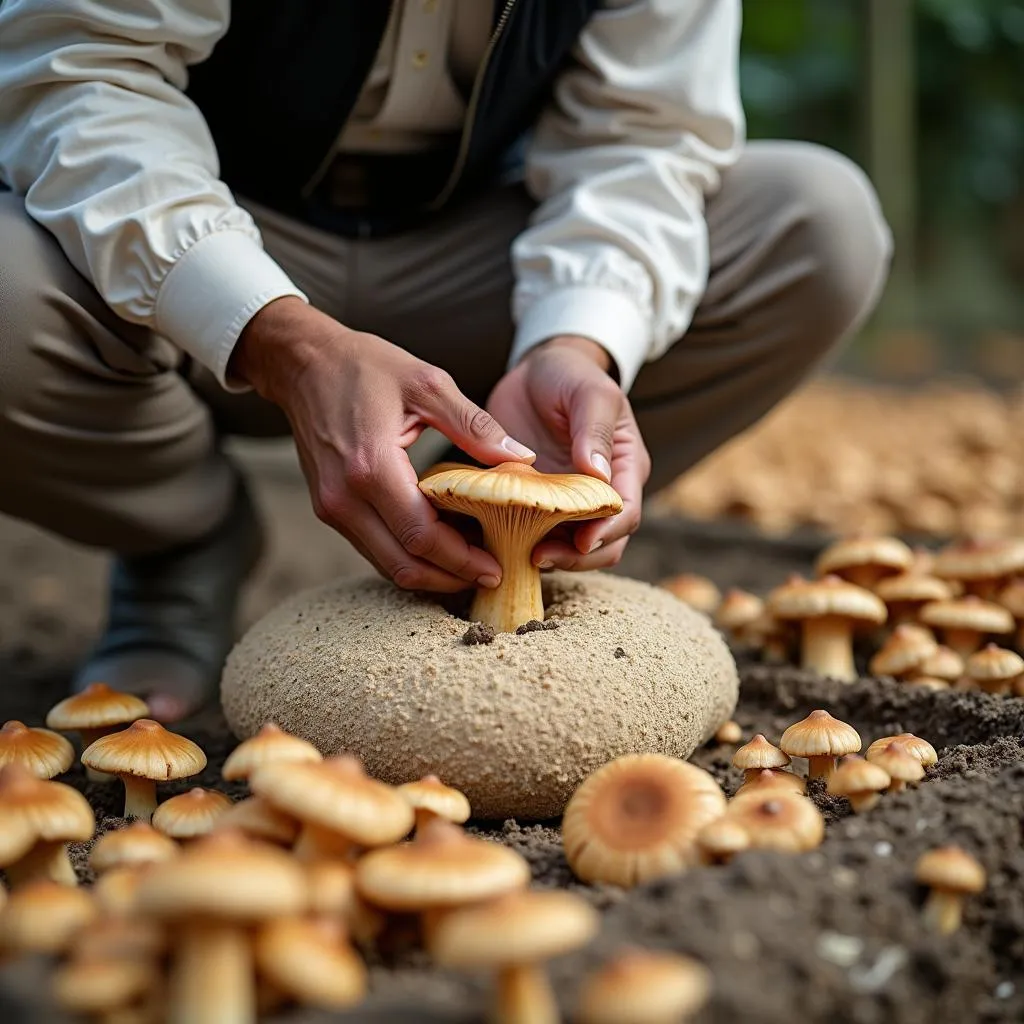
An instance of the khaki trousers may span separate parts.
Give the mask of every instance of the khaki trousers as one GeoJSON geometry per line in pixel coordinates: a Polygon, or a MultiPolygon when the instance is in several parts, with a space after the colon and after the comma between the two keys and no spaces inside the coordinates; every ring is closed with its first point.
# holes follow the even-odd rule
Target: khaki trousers
{"type": "MultiPolygon", "coordinates": [[[[154,551],[201,536],[225,515],[235,472],[217,443],[225,433],[270,436],[288,431],[281,413],[256,396],[228,394],[165,340],[117,318],[68,262],[52,237],[27,217],[21,198],[0,193],[0,512],[22,518],[74,540],[127,554],[154,551]]],[[[886,277],[891,240],[870,183],[850,161],[822,148],[797,143],[752,143],[707,206],[711,262],[710,282],[690,329],[662,359],[642,369],[630,396],[653,461],[652,489],[663,485],[761,417],[864,320],[875,305],[886,277]]],[[[503,371],[511,342],[509,245],[532,213],[533,204],[520,187],[502,187],[441,215],[411,232],[378,240],[346,240],[251,206],[269,251],[320,309],[351,327],[374,332],[450,372],[465,393],[481,404],[503,371]]]]}

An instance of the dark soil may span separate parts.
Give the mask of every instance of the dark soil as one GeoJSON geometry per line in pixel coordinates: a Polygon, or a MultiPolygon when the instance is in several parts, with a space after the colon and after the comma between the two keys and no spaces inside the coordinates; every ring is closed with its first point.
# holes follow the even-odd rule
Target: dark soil
{"type": "MultiPolygon", "coordinates": [[[[759,731],[776,741],[785,727],[819,706],[856,726],[866,743],[884,734],[908,730],[929,739],[941,757],[917,789],[885,797],[874,811],[854,817],[846,801],[826,796],[818,784],[808,789],[829,822],[823,846],[803,857],[744,853],[727,866],[696,869],[683,877],[625,892],[612,887],[585,887],[574,880],[561,852],[557,823],[484,825],[479,828],[525,854],[539,886],[571,888],[592,902],[603,914],[602,933],[590,949],[552,964],[551,973],[568,1013],[583,973],[626,944],[676,950],[696,956],[712,969],[715,986],[710,1004],[694,1019],[703,1024],[971,1024],[1024,1022],[1024,700],[958,692],[925,693],[879,679],[838,685],[797,670],[745,664],[737,719],[746,738],[759,731]],[[963,927],[948,939],[929,935],[919,925],[924,892],[913,881],[913,863],[925,849],[953,841],[979,858],[989,875],[988,890],[967,902],[963,927]]],[[[82,560],[83,575],[68,570],[66,551],[22,532],[6,550],[0,526],[0,557],[9,570],[0,589],[0,716],[36,724],[64,691],[73,659],[80,655],[90,621],[82,604],[97,597],[97,569],[82,560]]],[[[682,569],[708,573],[722,586],[740,585],[763,591],[791,572],[807,568],[816,548],[808,542],[769,543],[754,536],[704,530],[697,534],[658,521],[637,536],[624,570],[651,580],[682,569]]],[[[487,980],[437,970],[409,944],[398,941],[370,955],[373,992],[367,1005],[348,1015],[295,1012],[277,1019],[291,1022],[343,1021],[456,1024],[482,1021],[487,980]]],[[[57,1021],[40,999],[46,975],[26,963],[5,966],[0,983],[0,1021],[57,1021]]],[[[210,710],[182,728],[206,750],[211,764],[199,778],[166,786],[165,797],[198,784],[240,795],[244,788],[221,783],[218,769],[233,744],[217,711],[210,710]]],[[[316,582],[324,568],[304,552],[310,571],[300,573],[272,562],[248,607],[259,611],[299,585],[316,582]]],[[[84,789],[104,830],[122,825],[120,787],[87,784],[79,766],[65,780],[84,789]]],[[[733,747],[711,743],[693,757],[732,793],[741,779],[729,763],[733,747]]],[[[84,849],[77,849],[74,860],[87,878],[84,849]]],[[[277,493],[278,508],[291,506],[277,493]]]]}

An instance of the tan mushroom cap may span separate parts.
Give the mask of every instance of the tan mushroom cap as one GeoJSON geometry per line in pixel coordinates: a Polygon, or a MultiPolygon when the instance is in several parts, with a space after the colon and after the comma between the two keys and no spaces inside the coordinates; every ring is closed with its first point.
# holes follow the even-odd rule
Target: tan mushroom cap
{"type": "Polygon", "coordinates": [[[37,840],[37,834],[30,819],[15,808],[7,808],[0,800],[0,867],[6,867],[18,861],[29,852],[37,840]]]}
{"type": "Polygon", "coordinates": [[[36,778],[19,765],[12,764],[0,770],[0,812],[9,812],[27,821],[37,840],[48,842],[85,841],[92,838],[95,830],[95,816],[87,800],[79,791],[65,784],[36,778]]]}
{"type": "Polygon", "coordinates": [[[776,769],[762,769],[749,772],[744,782],[734,794],[734,799],[742,794],[774,787],[797,793],[803,795],[806,790],[806,781],[789,769],[778,768],[776,769]]]}
{"type": "Polygon", "coordinates": [[[815,566],[817,576],[836,575],[841,576],[853,569],[870,568],[886,574],[903,572],[910,568],[914,561],[913,551],[903,542],[896,538],[885,536],[853,536],[835,541],[820,554],[815,566]]]}
{"type": "Polygon", "coordinates": [[[724,815],[706,825],[698,834],[696,842],[703,858],[712,862],[731,858],[735,854],[750,848],[750,839],[746,829],[739,823],[731,820],[724,815]]]}
{"type": "Polygon", "coordinates": [[[155,964],[143,960],[122,959],[74,961],[60,965],[53,973],[51,985],[54,999],[60,1008],[70,1013],[97,1016],[124,1009],[137,1001],[153,988],[159,981],[159,970],[155,964]]]}
{"type": "Polygon", "coordinates": [[[1011,612],[1016,619],[1024,619],[1024,576],[1018,576],[1007,583],[998,593],[997,602],[1011,612]]]}
{"type": "Polygon", "coordinates": [[[875,594],[888,604],[909,603],[920,603],[953,598],[953,590],[947,582],[935,576],[927,575],[912,571],[888,577],[879,581],[874,589],[875,594]]]}
{"type": "Polygon", "coordinates": [[[707,577],[697,574],[684,572],[661,580],[658,585],[694,609],[710,615],[720,606],[722,599],[721,592],[715,583],[707,577]]]}
{"type": "Polygon", "coordinates": [[[10,893],[6,903],[0,913],[0,950],[53,954],[62,953],[75,934],[98,915],[99,907],[88,890],[48,881],[30,882],[10,893]]]}
{"type": "Polygon", "coordinates": [[[504,846],[468,836],[456,825],[440,819],[434,819],[421,828],[412,842],[371,852],[358,859],[356,871],[356,886],[360,894],[371,903],[387,910],[413,912],[457,906],[495,897],[526,886],[530,879],[529,865],[518,853],[504,846]]]}
{"type": "Polygon", "coordinates": [[[357,759],[347,755],[340,755],[317,762],[270,762],[257,767],[249,778],[250,789],[276,808],[307,823],[335,832],[360,845],[372,847],[397,842],[409,832],[414,822],[414,812],[408,801],[394,788],[368,776],[357,759]]]}
{"type": "Polygon", "coordinates": [[[266,723],[255,735],[241,743],[226,759],[222,771],[223,779],[230,781],[247,779],[258,766],[273,762],[289,762],[312,763],[323,760],[320,752],[313,744],[282,729],[274,723],[266,723]]]}
{"type": "Polygon", "coordinates": [[[905,732],[882,737],[876,740],[868,747],[865,756],[869,761],[877,753],[895,741],[900,743],[907,752],[921,762],[923,766],[927,767],[936,763],[938,759],[937,753],[932,744],[912,733],[905,732]]]}
{"type": "Polygon", "coordinates": [[[990,643],[979,651],[969,656],[966,662],[966,674],[978,682],[1001,682],[1011,680],[1024,673],[1024,659],[1015,652],[990,643]]]}
{"type": "Polygon", "coordinates": [[[13,763],[19,763],[38,779],[49,779],[68,770],[74,762],[74,749],[65,737],[46,729],[26,727],[21,721],[9,720],[0,729],[0,768],[13,763]]]}
{"type": "Polygon", "coordinates": [[[910,624],[903,624],[896,627],[870,661],[869,668],[873,675],[898,676],[917,668],[924,659],[935,653],[939,645],[929,631],[910,624]]]}
{"type": "Polygon", "coordinates": [[[950,630],[969,630],[984,633],[1007,633],[1012,631],[1014,624],[1013,618],[1009,611],[997,604],[982,600],[972,595],[965,597],[926,604],[920,611],[920,621],[932,627],[950,630]]]}
{"type": "Polygon", "coordinates": [[[146,864],[124,865],[108,869],[98,877],[93,887],[93,893],[98,904],[105,914],[121,917],[136,914],[138,910],[138,895],[142,882],[152,865],[147,863],[146,864]]]}
{"type": "Polygon", "coordinates": [[[91,684],[80,692],[67,697],[51,708],[46,717],[46,723],[49,728],[64,731],[72,731],[102,729],[129,723],[148,716],[149,708],[145,701],[135,695],[115,690],[100,681],[91,684]]]}
{"type": "Polygon", "coordinates": [[[727,632],[737,631],[751,626],[759,620],[765,611],[765,602],[755,594],[736,588],[727,591],[714,613],[713,622],[718,629],[727,632]]]}
{"type": "Polygon", "coordinates": [[[786,729],[780,741],[781,748],[789,755],[809,758],[822,756],[837,757],[858,752],[862,745],[861,736],[852,726],[833,717],[825,710],[819,709],[812,712],[804,719],[786,729]]]}
{"type": "Polygon", "coordinates": [[[469,800],[461,791],[443,784],[436,775],[428,775],[418,780],[400,785],[396,788],[416,811],[423,810],[457,824],[465,822],[470,816],[471,810],[469,800]]]}
{"type": "Polygon", "coordinates": [[[751,849],[771,849],[787,852],[803,852],[814,848],[820,844],[824,836],[824,818],[812,802],[803,796],[780,789],[770,789],[765,791],[753,792],[736,797],[730,802],[726,815],[729,820],[740,825],[748,833],[751,849]]]}
{"type": "Polygon", "coordinates": [[[687,1019],[703,1007],[709,998],[712,986],[711,974],[706,967],[689,958],[671,953],[638,950],[621,954],[585,980],[581,993],[579,1011],[580,1024],[669,1024],[687,1019]]]}
{"type": "Polygon", "coordinates": [[[925,771],[921,761],[911,754],[906,746],[900,740],[895,740],[870,755],[870,762],[884,769],[894,781],[904,783],[911,783],[919,781],[924,777],[925,771]]]}
{"type": "Polygon", "coordinates": [[[137,905],[143,913],[159,918],[182,918],[198,915],[243,923],[302,913],[307,905],[306,883],[301,863],[277,848],[249,840],[239,833],[224,830],[202,837],[184,849],[178,858],[145,867],[137,893],[137,905]]]}
{"type": "Polygon", "coordinates": [[[298,820],[274,807],[262,797],[253,796],[234,803],[218,820],[214,828],[226,828],[240,831],[251,838],[263,840],[285,846],[291,846],[297,838],[300,828],[298,820]]]}
{"type": "Polygon", "coordinates": [[[202,771],[207,765],[206,755],[196,744],[182,736],[167,730],[157,722],[147,719],[138,719],[126,729],[102,737],[90,745],[82,754],[82,763],[97,771],[122,776],[129,776],[155,781],[166,781],[189,777],[202,771]]]}
{"type": "Polygon", "coordinates": [[[165,929],[160,923],[135,916],[130,917],[105,915],[101,906],[101,916],[89,923],[87,927],[77,931],[66,951],[67,957],[79,961],[106,961],[116,959],[141,960],[153,960],[160,957],[167,951],[168,937],[165,929]]]}
{"type": "Polygon", "coordinates": [[[658,753],[622,756],[600,767],[579,786],[566,807],[562,823],[563,846],[571,869],[582,881],[603,881],[629,887],[651,879],[681,873],[699,861],[695,836],[707,824],[725,811],[726,797],[712,776],[694,765],[658,753]]]}
{"type": "Polygon", "coordinates": [[[879,792],[887,788],[891,780],[887,771],[881,766],[857,755],[846,755],[840,761],[834,772],[830,775],[827,785],[827,792],[832,795],[848,797],[866,793],[879,792]]]}
{"type": "Polygon", "coordinates": [[[480,967],[534,963],[559,956],[585,945],[596,935],[599,928],[599,914],[577,895],[562,891],[525,890],[510,893],[491,901],[455,910],[440,919],[430,933],[429,952],[439,964],[449,967],[480,967]]]}
{"type": "Polygon", "coordinates": [[[230,798],[217,791],[195,787],[162,803],[153,814],[152,823],[155,829],[174,839],[185,840],[209,833],[232,805],[230,798]]]}
{"type": "Polygon", "coordinates": [[[775,617],[785,620],[800,620],[831,616],[845,618],[858,623],[880,624],[886,621],[887,609],[883,602],[870,591],[845,581],[834,575],[827,575],[817,580],[806,580],[794,578],[772,591],[768,598],[769,609],[775,617]]]}
{"type": "Polygon", "coordinates": [[[903,685],[913,688],[917,688],[931,692],[944,692],[949,690],[953,687],[949,680],[937,677],[916,674],[907,678],[902,681],[903,685]]]}
{"type": "Polygon", "coordinates": [[[976,859],[959,847],[950,845],[928,851],[919,858],[915,866],[915,879],[921,884],[947,892],[965,894],[978,893],[984,890],[987,882],[987,877],[983,867],[976,859]]]}
{"type": "Polygon", "coordinates": [[[1012,575],[1024,570],[1024,540],[1014,538],[982,539],[968,538],[951,544],[939,551],[935,557],[934,571],[937,576],[964,581],[990,580],[1012,575]]]}
{"type": "Polygon", "coordinates": [[[766,769],[783,768],[791,764],[791,757],[778,747],[770,743],[763,734],[757,734],[749,742],[737,749],[733,756],[732,761],[733,766],[744,771],[766,769]]]}
{"type": "Polygon", "coordinates": [[[964,659],[955,651],[944,645],[939,645],[933,653],[927,657],[916,667],[916,671],[923,675],[955,682],[965,671],[964,659]]]}
{"type": "Polygon", "coordinates": [[[129,865],[138,865],[168,860],[178,855],[179,847],[171,838],[158,831],[146,822],[138,821],[126,827],[106,833],[97,840],[90,853],[89,864],[98,875],[114,868],[129,865]]]}

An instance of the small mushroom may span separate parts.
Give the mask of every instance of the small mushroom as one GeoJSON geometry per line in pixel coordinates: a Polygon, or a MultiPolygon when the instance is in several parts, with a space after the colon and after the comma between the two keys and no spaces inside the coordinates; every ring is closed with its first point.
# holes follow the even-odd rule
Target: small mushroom
{"type": "Polygon", "coordinates": [[[13,763],[20,764],[36,778],[47,780],[68,770],[74,762],[74,751],[70,743],[56,732],[39,728],[28,728],[20,721],[12,720],[5,723],[0,730],[0,768],[13,763]]]}
{"type": "Polygon", "coordinates": [[[926,604],[934,601],[951,599],[954,595],[953,590],[949,583],[937,577],[912,571],[880,580],[874,587],[875,594],[885,602],[889,613],[889,621],[898,624],[916,622],[921,608],[926,604]]]}
{"type": "Polygon", "coordinates": [[[247,780],[257,766],[273,762],[289,762],[312,763],[322,761],[322,755],[313,744],[283,730],[274,723],[266,723],[255,735],[241,743],[227,758],[222,769],[222,776],[226,781],[247,780]]]}
{"type": "Polygon", "coordinates": [[[108,869],[99,876],[93,886],[93,893],[104,914],[117,918],[127,918],[138,913],[138,895],[141,884],[152,863],[146,864],[122,865],[108,869]]]}
{"type": "Polygon", "coordinates": [[[135,866],[168,860],[178,855],[179,847],[172,839],[158,831],[151,825],[142,821],[137,821],[125,828],[107,832],[96,841],[90,853],[89,864],[97,875],[101,875],[115,868],[127,866],[135,866]]]}
{"type": "Polygon", "coordinates": [[[291,847],[299,835],[300,825],[296,818],[277,809],[262,797],[252,796],[231,805],[215,824],[215,829],[224,828],[240,831],[249,838],[261,840],[285,847],[291,847]]]}
{"type": "Polygon", "coordinates": [[[896,627],[870,661],[869,668],[872,675],[899,678],[916,671],[924,660],[936,652],[938,645],[930,631],[914,625],[905,623],[896,627]]]}
{"type": "Polygon", "coordinates": [[[596,770],[575,791],[564,812],[562,827],[563,846],[570,866],[579,879],[589,882],[601,881],[629,887],[657,878],[682,873],[700,861],[695,842],[698,831],[724,812],[727,800],[712,775],[689,763],[659,754],[621,756],[596,770]]]}
{"type": "Polygon", "coordinates": [[[579,1017],[580,1024],[685,1024],[707,1003],[712,988],[711,972],[701,964],[687,957],[671,953],[637,950],[620,954],[585,980],[580,996],[579,1017]]]}
{"type": "Polygon", "coordinates": [[[64,1011],[106,1021],[122,1019],[116,1014],[128,1011],[160,982],[160,973],[156,964],[129,958],[104,960],[91,959],[65,963],[57,967],[52,976],[51,987],[55,1003],[64,1011]]]}
{"type": "MultiPolygon", "coordinates": [[[[114,690],[101,681],[89,685],[81,691],[62,700],[47,713],[46,721],[47,727],[63,732],[78,732],[83,750],[101,737],[149,715],[149,708],[145,701],[135,695],[114,690]]],[[[87,775],[91,781],[100,782],[113,781],[113,776],[87,768],[87,775]]]]}
{"type": "Polygon", "coordinates": [[[960,926],[965,896],[979,893],[984,890],[987,880],[985,871],[978,861],[959,847],[953,845],[930,850],[920,857],[915,868],[915,879],[921,884],[929,887],[930,891],[924,907],[924,922],[931,931],[943,935],[953,934],[960,926]]]}
{"type": "Polygon", "coordinates": [[[1014,622],[1012,615],[1002,606],[983,600],[976,596],[970,595],[960,598],[929,603],[922,608],[920,614],[921,623],[942,630],[946,645],[964,658],[978,650],[986,634],[1007,634],[1013,630],[1014,622]]]}
{"type": "Polygon", "coordinates": [[[783,751],[792,756],[807,757],[809,764],[808,778],[827,778],[834,769],[837,757],[859,752],[862,745],[860,736],[853,727],[833,717],[826,711],[820,709],[811,712],[806,718],[790,726],[783,734],[780,744],[783,751]]]}
{"type": "Polygon", "coordinates": [[[599,921],[596,911],[579,897],[564,891],[523,891],[512,893],[483,904],[456,910],[440,921],[430,936],[428,947],[433,958],[442,966],[458,968],[496,968],[498,972],[493,1019],[504,1024],[557,1024],[561,1017],[542,962],[585,946],[598,933],[599,921]]]}
{"type": "Polygon", "coordinates": [[[912,755],[905,744],[898,740],[894,740],[884,747],[868,755],[869,762],[882,768],[891,778],[887,792],[902,792],[908,783],[915,783],[923,778],[925,773],[921,761],[912,755]]]}
{"type": "Polygon", "coordinates": [[[694,609],[710,616],[715,613],[722,600],[721,592],[714,582],[706,577],[696,574],[684,572],[661,580],[658,585],[694,609]]]}
{"type": "Polygon", "coordinates": [[[714,612],[713,623],[721,631],[733,637],[738,643],[753,647],[761,647],[764,635],[758,627],[765,612],[764,601],[759,597],[747,591],[734,588],[727,592],[714,612]]]}
{"type": "Polygon", "coordinates": [[[962,582],[970,593],[987,600],[993,600],[1005,581],[1017,573],[1024,572],[1024,540],[1016,538],[998,538],[988,539],[969,538],[956,541],[939,551],[935,558],[934,571],[937,576],[962,582]]]}
{"type": "Polygon", "coordinates": [[[917,667],[916,673],[921,676],[937,678],[952,683],[961,677],[965,670],[965,663],[963,658],[952,649],[944,645],[939,645],[933,653],[922,660],[917,667]]]}
{"type": "Polygon", "coordinates": [[[473,516],[482,524],[484,548],[491,553],[502,567],[502,581],[496,589],[479,588],[469,614],[473,620],[492,626],[496,631],[513,633],[523,623],[544,618],[540,571],[532,563],[532,552],[537,543],[559,523],[607,517],[622,512],[622,499],[609,485],[594,477],[578,474],[543,474],[521,463],[507,463],[485,470],[465,466],[432,473],[420,481],[420,489],[437,508],[473,516]]]}
{"type": "Polygon", "coordinates": [[[878,738],[868,748],[865,755],[867,760],[871,760],[873,756],[893,742],[898,741],[909,754],[917,759],[925,768],[937,763],[938,757],[935,749],[928,741],[908,732],[878,738]]]}
{"type": "Polygon", "coordinates": [[[166,729],[151,719],[138,719],[125,730],[108,734],[95,741],[82,753],[82,761],[87,767],[119,777],[125,788],[124,816],[150,820],[157,806],[156,782],[186,778],[201,772],[207,765],[206,755],[195,743],[166,729]]]}
{"type": "Polygon", "coordinates": [[[804,852],[819,846],[824,836],[824,818],[812,802],[803,796],[778,789],[754,792],[735,798],[729,805],[725,818],[732,823],[737,824],[747,832],[752,849],[768,849],[793,853],[804,852]]]}
{"type": "Polygon", "coordinates": [[[428,775],[418,780],[400,785],[396,788],[408,801],[414,809],[416,818],[416,829],[422,828],[429,820],[439,817],[456,824],[462,824],[470,817],[471,809],[468,799],[461,791],[443,784],[436,775],[428,775]]]}
{"type": "Polygon", "coordinates": [[[930,676],[915,675],[902,681],[904,685],[911,688],[916,688],[935,693],[948,691],[952,688],[952,684],[947,680],[930,676]]]}
{"type": "Polygon", "coordinates": [[[185,841],[210,833],[233,804],[229,797],[217,791],[195,787],[162,803],[153,814],[152,825],[156,830],[173,839],[185,841]]]}
{"type": "Polygon", "coordinates": [[[769,742],[763,734],[756,734],[750,741],[737,749],[732,758],[732,765],[744,772],[744,782],[750,782],[756,773],[764,769],[779,769],[788,767],[791,763],[791,758],[779,748],[769,742]]]}
{"type": "Polygon", "coordinates": [[[890,776],[882,767],[859,756],[850,754],[843,757],[835,770],[828,779],[827,790],[830,795],[846,797],[849,801],[854,813],[863,813],[875,807],[880,800],[880,794],[890,786],[890,776]]]}
{"type": "Polygon", "coordinates": [[[739,787],[734,795],[733,800],[742,794],[762,789],[774,787],[803,795],[806,790],[806,781],[787,768],[766,768],[745,773],[749,778],[739,787]]]}
{"type": "Polygon", "coordinates": [[[859,587],[871,590],[885,577],[904,572],[910,569],[914,561],[913,551],[903,542],[896,538],[887,536],[854,535],[834,542],[821,553],[815,565],[816,574],[820,577],[831,575],[840,577],[859,587]]]}
{"type": "Polygon", "coordinates": [[[966,662],[966,674],[983,692],[999,696],[1011,695],[1016,682],[1024,673],[1024,658],[1014,652],[990,643],[970,656],[966,662]]]}
{"type": "Polygon", "coordinates": [[[750,840],[745,828],[723,816],[707,824],[697,835],[696,842],[703,863],[708,864],[728,863],[734,855],[750,848],[750,840]]]}
{"type": "Polygon", "coordinates": [[[57,955],[62,954],[76,934],[98,916],[99,908],[87,889],[74,888],[47,880],[37,880],[20,887],[11,893],[0,914],[0,950],[12,953],[31,953],[57,955]]]}
{"type": "Polygon", "coordinates": [[[852,639],[854,627],[859,624],[883,624],[887,614],[884,604],[871,592],[833,576],[826,576],[819,580],[792,579],[769,595],[769,609],[778,619],[799,621],[802,629],[802,646],[801,663],[803,668],[844,681],[852,681],[858,677],[853,659],[852,639]]]}
{"type": "Polygon", "coordinates": [[[716,730],[715,737],[716,742],[723,745],[733,745],[739,743],[742,739],[743,733],[739,723],[733,720],[729,720],[725,722],[716,730]]]}
{"type": "Polygon", "coordinates": [[[306,863],[306,872],[309,902],[308,911],[311,916],[333,922],[341,922],[357,942],[370,943],[378,937],[387,923],[383,915],[366,904],[356,890],[354,866],[336,859],[320,859],[306,863]]]}

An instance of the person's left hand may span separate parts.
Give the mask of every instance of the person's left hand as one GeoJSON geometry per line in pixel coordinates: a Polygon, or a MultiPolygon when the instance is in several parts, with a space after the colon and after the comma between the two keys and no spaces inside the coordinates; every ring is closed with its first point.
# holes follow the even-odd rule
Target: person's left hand
{"type": "Polygon", "coordinates": [[[533,563],[539,567],[578,570],[603,568],[618,564],[629,538],[640,524],[643,487],[650,473],[650,459],[626,396],[608,373],[610,358],[605,350],[590,339],[562,336],[536,347],[494,387],[486,408],[506,429],[537,453],[536,468],[548,472],[579,472],[610,482],[623,499],[623,510],[619,515],[578,525],[566,524],[539,543],[533,552],[533,563]]]}

